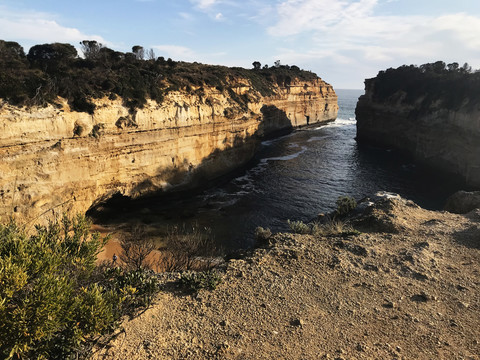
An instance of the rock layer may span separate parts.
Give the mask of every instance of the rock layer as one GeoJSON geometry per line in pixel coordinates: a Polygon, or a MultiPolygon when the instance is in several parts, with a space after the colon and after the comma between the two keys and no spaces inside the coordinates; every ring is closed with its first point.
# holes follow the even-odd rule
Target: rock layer
{"type": "Polygon", "coordinates": [[[193,187],[206,182],[248,162],[252,157],[261,138],[296,127],[335,119],[338,111],[337,98],[332,87],[319,79],[308,82],[294,81],[286,88],[275,87],[273,96],[263,97],[253,90],[247,79],[236,79],[231,81],[232,92],[221,92],[217,89],[204,87],[202,92],[170,92],[161,104],[149,100],[142,109],[132,112],[122,104],[122,99],[95,99],[96,110],[93,115],[71,111],[66,102],[59,98],[58,104],[40,108],[19,108],[4,103],[0,109],[0,216],[4,218],[12,215],[25,222],[39,221],[64,211],[85,212],[93,205],[119,194],[134,198],[151,193],[193,187]],[[233,100],[232,95],[247,99],[243,103],[233,100]]]}
{"type": "Polygon", "coordinates": [[[431,96],[427,93],[417,96],[412,102],[411,95],[400,89],[387,98],[379,100],[375,95],[377,83],[377,78],[366,80],[365,94],[361,96],[357,104],[356,112],[357,126],[357,141],[391,147],[407,152],[417,160],[437,169],[453,174],[468,186],[480,188],[480,146],[478,146],[480,139],[480,110],[477,105],[472,106],[476,99],[466,99],[456,109],[445,105],[454,94],[449,94],[454,90],[448,89],[432,101],[431,96]]]}

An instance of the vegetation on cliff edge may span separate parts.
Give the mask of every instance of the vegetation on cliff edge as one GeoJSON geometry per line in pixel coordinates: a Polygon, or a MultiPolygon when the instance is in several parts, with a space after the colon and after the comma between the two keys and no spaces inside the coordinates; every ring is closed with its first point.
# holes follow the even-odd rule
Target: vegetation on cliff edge
{"type": "Polygon", "coordinates": [[[32,235],[27,235],[25,231],[13,222],[0,226],[0,355],[2,359],[18,358],[27,359],[63,359],[76,358],[87,353],[88,344],[93,344],[100,336],[113,330],[124,314],[133,314],[138,307],[148,306],[157,289],[157,279],[151,272],[142,268],[132,269],[110,266],[96,266],[97,255],[104,245],[106,240],[98,235],[89,233],[90,223],[82,215],[71,219],[65,216],[60,222],[53,222],[46,226],[37,226],[32,235]]]}
{"type": "Polygon", "coordinates": [[[125,105],[131,109],[140,108],[150,99],[162,102],[164,95],[171,91],[180,90],[202,95],[204,86],[215,87],[220,91],[229,93],[235,101],[242,105],[246,100],[235,94],[230,87],[232,78],[247,78],[251,83],[255,92],[264,96],[272,94],[275,85],[288,86],[295,77],[301,80],[310,80],[318,78],[315,73],[301,70],[296,66],[281,65],[278,61],[271,67],[265,66],[261,68],[258,61],[254,62],[254,68],[249,70],[243,68],[208,65],[196,63],[177,62],[163,57],[156,57],[152,50],[146,51],[140,46],[134,46],[131,52],[124,53],[112,50],[95,41],[86,40],[81,42],[83,57],[79,56],[75,47],[69,44],[59,43],[36,45],[31,48],[27,54],[18,43],[0,40],[0,98],[14,105],[44,105],[55,102],[59,95],[67,100],[74,111],[93,113],[95,106],[90,99],[106,96],[122,98],[125,105]]]}
{"type": "Polygon", "coordinates": [[[475,105],[477,101],[470,101],[480,97],[480,71],[473,71],[466,62],[462,67],[457,63],[447,64],[441,60],[436,62],[424,64],[420,66],[412,65],[404,65],[396,69],[390,68],[385,71],[380,71],[375,78],[366,80],[366,91],[370,92],[374,101],[395,103],[399,101],[408,105],[414,105],[422,111],[428,111],[435,108],[434,103],[450,110],[457,110],[462,106],[475,105]]]}

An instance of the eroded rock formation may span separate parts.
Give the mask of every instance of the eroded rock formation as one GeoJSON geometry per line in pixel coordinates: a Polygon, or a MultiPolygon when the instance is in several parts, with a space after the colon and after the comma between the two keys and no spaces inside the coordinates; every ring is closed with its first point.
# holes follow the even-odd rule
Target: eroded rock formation
{"type": "Polygon", "coordinates": [[[365,95],[361,96],[356,107],[357,131],[357,141],[390,147],[402,150],[412,155],[415,159],[432,167],[450,173],[470,187],[480,188],[480,113],[478,93],[479,86],[465,74],[429,74],[413,67],[404,67],[402,74],[401,69],[391,70],[391,76],[382,71],[377,78],[365,80],[365,95]],[[469,87],[474,87],[477,91],[473,91],[469,87]]]}
{"type": "Polygon", "coordinates": [[[24,222],[42,221],[50,216],[64,211],[85,212],[93,205],[118,194],[134,198],[150,193],[192,187],[228,172],[251,159],[261,138],[277,132],[312,123],[316,123],[335,119],[337,114],[337,98],[331,86],[319,79],[308,82],[295,80],[286,88],[275,87],[273,96],[262,97],[246,79],[235,79],[230,86],[234,93],[206,87],[200,92],[169,92],[161,104],[149,100],[144,107],[133,112],[123,105],[121,99],[111,100],[106,97],[95,101],[96,108],[93,115],[71,111],[66,101],[58,100],[58,104],[40,108],[20,108],[3,103],[0,109],[0,215],[3,219],[12,215],[24,222]],[[244,103],[232,100],[232,95],[244,97],[244,103]]]}

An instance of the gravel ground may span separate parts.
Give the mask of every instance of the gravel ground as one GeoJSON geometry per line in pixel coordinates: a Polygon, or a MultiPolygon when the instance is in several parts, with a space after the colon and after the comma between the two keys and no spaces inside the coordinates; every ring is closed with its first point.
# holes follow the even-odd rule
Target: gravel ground
{"type": "Polygon", "coordinates": [[[173,276],[165,276],[164,287],[153,306],[134,319],[125,321],[122,328],[110,342],[96,350],[95,359],[480,359],[480,211],[476,210],[466,215],[427,211],[404,199],[388,199],[371,206],[353,224],[362,231],[359,235],[323,237],[310,235],[276,234],[269,239],[269,244],[240,259],[228,260],[223,269],[223,281],[214,291],[202,290],[193,294],[185,294],[177,286],[173,276]]]}

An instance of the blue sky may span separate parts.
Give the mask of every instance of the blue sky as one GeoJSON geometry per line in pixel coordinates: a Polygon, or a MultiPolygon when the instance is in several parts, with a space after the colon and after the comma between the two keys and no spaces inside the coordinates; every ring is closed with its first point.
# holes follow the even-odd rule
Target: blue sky
{"type": "Polygon", "coordinates": [[[480,1],[476,0],[216,0],[62,0],[0,0],[0,39],[20,42],[27,52],[32,45],[55,42],[67,42],[77,46],[80,40],[94,39],[115,50],[130,51],[133,45],[141,45],[148,49],[153,48],[156,55],[181,60],[250,68],[253,61],[271,65],[278,59],[283,64],[295,65],[313,71],[336,88],[363,88],[363,79],[375,76],[380,70],[405,64],[419,64],[441,60],[448,62],[467,62],[476,69],[480,68],[480,1]]]}

